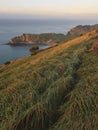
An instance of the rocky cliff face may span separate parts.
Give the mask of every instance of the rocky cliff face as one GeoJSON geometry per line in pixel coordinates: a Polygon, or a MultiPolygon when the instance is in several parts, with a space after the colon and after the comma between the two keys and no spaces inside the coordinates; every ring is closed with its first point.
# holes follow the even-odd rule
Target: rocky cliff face
{"type": "Polygon", "coordinates": [[[66,41],[73,38],[77,36],[79,36],[87,32],[98,28],[98,24],[94,25],[84,25],[86,26],[79,25],[71,29],[67,34],[68,35],[61,34],[51,33],[35,34],[23,34],[20,36],[15,37],[10,40],[8,44],[13,45],[23,45],[38,44],[36,45],[41,44],[49,44],[51,45],[65,41],[66,41]]]}
{"type": "Polygon", "coordinates": [[[9,42],[10,45],[21,45],[36,44],[53,44],[61,42],[63,39],[64,41],[65,35],[64,34],[60,34],[50,33],[46,33],[42,34],[23,34],[23,35],[12,38],[9,42]]]}
{"type": "Polygon", "coordinates": [[[67,34],[67,36],[78,36],[83,34],[87,32],[95,29],[98,28],[98,24],[94,25],[84,25],[86,26],[79,25],[71,29],[67,34]]]}

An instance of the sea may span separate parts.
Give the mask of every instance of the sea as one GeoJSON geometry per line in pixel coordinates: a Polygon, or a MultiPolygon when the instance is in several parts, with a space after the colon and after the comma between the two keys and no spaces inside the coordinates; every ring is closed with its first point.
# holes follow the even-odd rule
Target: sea
{"type": "MultiPolygon", "coordinates": [[[[31,46],[15,46],[7,45],[10,39],[16,36],[22,35],[24,33],[36,34],[47,33],[60,33],[65,34],[72,28],[78,25],[82,25],[97,24],[97,20],[76,20],[58,19],[0,19],[0,65],[1,65],[8,61],[15,60],[22,57],[29,56],[30,54],[29,50],[31,46]]],[[[39,44],[39,49],[44,49],[50,46],[40,45],[39,44]]]]}

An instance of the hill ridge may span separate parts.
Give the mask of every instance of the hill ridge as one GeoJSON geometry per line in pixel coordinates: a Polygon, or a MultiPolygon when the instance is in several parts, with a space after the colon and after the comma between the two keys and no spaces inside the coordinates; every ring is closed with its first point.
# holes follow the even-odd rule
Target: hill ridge
{"type": "Polygon", "coordinates": [[[98,77],[98,56],[96,52],[90,51],[92,47],[97,44],[98,38],[98,30],[94,30],[84,35],[63,43],[59,45],[49,49],[47,49],[35,55],[31,56],[15,61],[8,65],[5,65],[0,68],[0,80],[1,78],[0,87],[1,91],[0,92],[0,96],[2,100],[1,103],[1,113],[2,111],[1,120],[1,126],[2,130],[40,130],[63,130],[63,129],[67,130],[71,129],[80,130],[93,130],[91,129],[97,130],[98,126],[97,125],[98,118],[96,117],[97,113],[98,105],[97,107],[98,89],[97,85],[98,77]]]}

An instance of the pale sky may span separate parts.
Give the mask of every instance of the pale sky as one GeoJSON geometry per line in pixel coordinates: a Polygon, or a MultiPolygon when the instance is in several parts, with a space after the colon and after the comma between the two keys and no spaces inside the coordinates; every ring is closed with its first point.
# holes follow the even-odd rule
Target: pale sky
{"type": "Polygon", "coordinates": [[[50,16],[54,17],[55,16],[62,17],[66,16],[70,17],[75,15],[80,17],[82,16],[87,17],[85,16],[92,17],[98,17],[98,0],[0,0],[0,16],[4,17],[4,15],[6,16],[17,15],[15,16],[21,15],[30,16],[28,15],[37,16],[50,16]]]}

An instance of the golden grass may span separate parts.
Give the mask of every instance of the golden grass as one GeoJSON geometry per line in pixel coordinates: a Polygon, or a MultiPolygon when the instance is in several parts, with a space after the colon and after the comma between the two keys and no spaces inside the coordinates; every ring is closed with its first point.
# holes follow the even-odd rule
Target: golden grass
{"type": "Polygon", "coordinates": [[[54,130],[67,130],[71,129],[80,130],[86,129],[87,130],[93,130],[91,129],[97,130],[97,116],[96,118],[97,112],[97,99],[98,95],[97,91],[98,87],[97,88],[98,82],[98,56],[94,53],[89,51],[92,45],[96,44],[98,40],[97,35],[98,37],[98,32],[95,30],[84,35],[63,43],[57,46],[45,50],[40,52],[35,55],[27,57],[22,58],[18,60],[14,61],[7,65],[0,67],[0,90],[1,88],[0,95],[1,99],[0,103],[1,107],[0,106],[1,114],[1,124],[0,128],[3,130],[47,130],[45,129],[54,130]]]}

